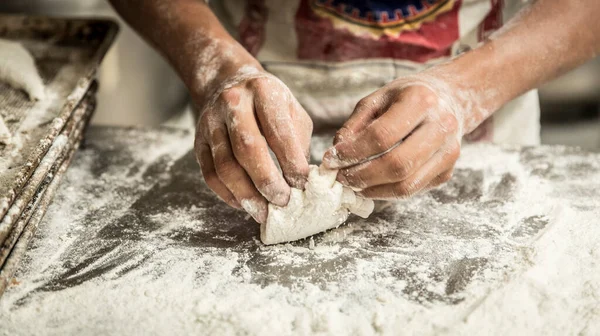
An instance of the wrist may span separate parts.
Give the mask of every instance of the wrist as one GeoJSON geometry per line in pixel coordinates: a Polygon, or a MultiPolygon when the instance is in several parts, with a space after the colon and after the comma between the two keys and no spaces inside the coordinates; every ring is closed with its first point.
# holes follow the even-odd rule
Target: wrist
{"type": "Polygon", "coordinates": [[[462,116],[462,131],[464,135],[471,132],[485,120],[505,104],[516,97],[511,77],[506,76],[501,60],[495,57],[493,50],[485,45],[479,48],[464,54],[448,62],[432,67],[423,73],[443,82],[451,99],[458,115],[462,116]]]}
{"type": "Polygon", "coordinates": [[[189,68],[190,72],[187,77],[186,83],[194,99],[197,103],[201,103],[207,99],[216,90],[225,82],[235,75],[243,68],[254,68],[262,72],[263,69],[259,62],[240,45],[234,39],[215,39],[207,44],[202,53],[194,57],[188,58],[190,64],[189,68]]]}

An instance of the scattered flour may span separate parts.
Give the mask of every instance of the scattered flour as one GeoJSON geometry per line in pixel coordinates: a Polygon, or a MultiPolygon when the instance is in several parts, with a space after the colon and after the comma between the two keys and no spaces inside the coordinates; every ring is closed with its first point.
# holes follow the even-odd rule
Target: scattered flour
{"type": "Polygon", "coordinates": [[[241,213],[221,204],[200,179],[193,153],[180,144],[189,142],[189,134],[129,130],[91,129],[87,148],[78,153],[12,285],[0,300],[0,334],[75,334],[324,335],[556,334],[594,335],[600,327],[600,226],[596,225],[600,212],[600,156],[566,148],[503,149],[489,146],[465,146],[454,180],[444,187],[374,212],[368,220],[351,217],[347,224],[306,241],[264,247],[258,240],[259,229],[241,213]],[[143,159],[152,152],[167,153],[151,162],[143,159]]]}
{"type": "Polygon", "coordinates": [[[0,218],[0,242],[3,242],[12,229],[14,223],[21,215],[24,209],[32,196],[39,187],[39,185],[45,178],[52,165],[56,162],[57,158],[61,155],[68,142],[68,138],[63,135],[59,135],[55,140],[53,144],[48,151],[39,164],[37,169],[30,178],[29,182],[23,189],[15,201],[10,209],[3,218],[0,218]]]}

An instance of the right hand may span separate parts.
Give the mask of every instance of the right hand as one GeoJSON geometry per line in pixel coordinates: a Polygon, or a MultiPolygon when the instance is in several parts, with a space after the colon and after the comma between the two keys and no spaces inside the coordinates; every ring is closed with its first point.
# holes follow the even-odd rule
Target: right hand
{"type": "Polygon", "coordinates": [[[258,223],[265,223],[268,212],[268,202],[284,207],[288,203],[292,187],[303,189],[309,172],[308,155],[313,126],[310,118],[286,86],[281,81],[258,66],[243,66],[234,74],[223,80],[200,108],[201,112],[196,130],[195,151],[206,183],[219,197],[232,207],[245,209],[258,223]],[[269,153],[269,148],[273,151],[282,170],[283,177],[269,153]]]}

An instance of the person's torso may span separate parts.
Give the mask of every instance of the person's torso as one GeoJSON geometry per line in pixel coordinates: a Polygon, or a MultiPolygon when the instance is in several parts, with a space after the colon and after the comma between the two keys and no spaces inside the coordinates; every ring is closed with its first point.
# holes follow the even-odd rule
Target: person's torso
{"type": "MultiPolygon", "coordinates": [[[[221,21],[233,36],[262,63],[265,69],[282,79],[317,123],[340,124],[349,116],[358,100],[398,77],[420,71],[437,63],[445,61],[463,51],[473,48],[495,31],[515,13],[522,1],[518,0],[214,0],[210,2],[221,21]]],[[[486,131],[481,137],[491,141],[491,133],[486,131]]]]}

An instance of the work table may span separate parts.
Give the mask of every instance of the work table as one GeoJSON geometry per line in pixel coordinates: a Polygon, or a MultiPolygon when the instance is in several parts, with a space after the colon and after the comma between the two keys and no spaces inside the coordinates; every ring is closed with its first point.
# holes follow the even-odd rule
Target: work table
{"type": "MultiPolygon", "coordinates": [[[[192,132],[185,130],[90,127],[84,145],[76,155],[12,283],[0,301],[0,326],[9,333],[38,331],[43,327],[55,333],[168,333],[225,334],[235,332],[253,334],[333,334],[462,333],[511,332],[591,333],[600,327],[600,222],[600,154],[569,147],[504,147],[489,145],[465,145],[453,179],[445,186],[407,200],[377,204],[375,213],[365,220],[353,216],[343,227],[291,244],[264,246],[259,241],[259,226],[244,213],[226,206],[204,185],[192,148],[192,132]]],[[[327,146],[317,142],[313,147],[322,149],[327,146]]]]}

